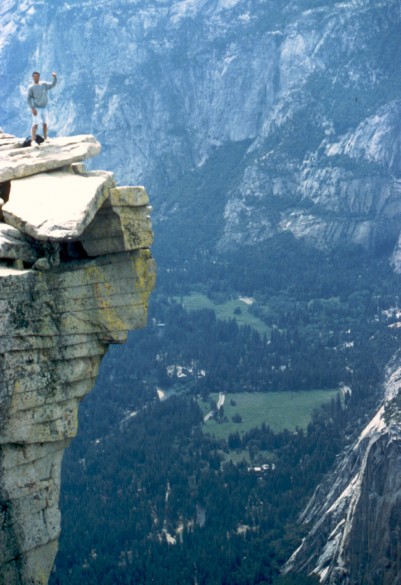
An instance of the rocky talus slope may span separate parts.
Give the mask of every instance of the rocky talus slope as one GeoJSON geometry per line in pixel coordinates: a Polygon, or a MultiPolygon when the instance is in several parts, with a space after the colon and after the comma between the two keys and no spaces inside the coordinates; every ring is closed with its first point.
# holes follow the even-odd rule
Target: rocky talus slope
{"type": "Polygon", "coordinates": [[[80,400],[94,385],[100,362],[110,343],[121,343],[126,339],[127,331],[145,326],[148,298],[155,281],[155,267],[149,249],[152,237],[147,194],[142,187],[117,187],[110,172],[86,172],[81,161],[98,153],[101,145],[90,135],[56,139],[37,148],[21,148],[15,137],[0,132],[0,193],[4,202],[0,227],[0,580],[1,585],[46,585],[54,561],[60,529],[59,495],[61,463],[64,450],[77,431],[77,413],[80,400]]]}

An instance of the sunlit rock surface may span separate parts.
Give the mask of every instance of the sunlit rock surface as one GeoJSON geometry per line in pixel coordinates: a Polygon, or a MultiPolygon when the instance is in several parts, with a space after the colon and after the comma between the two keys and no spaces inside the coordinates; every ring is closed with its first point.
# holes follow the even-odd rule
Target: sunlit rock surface
{"type": "Polygon", "coordinates": [[[56,169],[95,156],[100,153],[101,147],[98,141],[92,135],[84,135],[58,138],[51,141],[43,143],[40,147],[35,147],[21,148],[21,140],[13,139],[7,135],[2,140],[0,134],[0,181],[3,182],[10,179],[14,179],[36,174],[49,170],[56,169]]]}
{"type": "Polygon", "coordinates": [[[323,585],[401,585],[400,523],[401,497],[401,424],[400,407],[401,355],[397,354],[389,366],[384,386],[384,397],[376,413],[363,430],[358,438],[340,458],[335,469],[316,490],[301,518],[306,530],[306,537],[285,566],[285,572],[302,571],[317,575],[323,585]]]}
{"type": "Polygon", "coordinates": [[[54,561],[60,529],[59,495],[61,463],[64,449],[77,431],[77,414],[79,401],[94,385],[101,359],[110,343],[123,343],[129,330],[146,325],[147,301],[155,280],[155,268],[149,249],[152,238],[147,194],[142,187],[117,187],[110,172],[86,172],[81,164],[73,164],[100,150],[94,137],[74,137],[55,141],[37,149],[19,148],[17,141],[8,135],[0,135],[0,150],[7,140],[11,147],[0,151],[0,185],[8,201],[3,207],[4,222],[0,224],[0,583],[10,585],[46,585],[54,561]]]}

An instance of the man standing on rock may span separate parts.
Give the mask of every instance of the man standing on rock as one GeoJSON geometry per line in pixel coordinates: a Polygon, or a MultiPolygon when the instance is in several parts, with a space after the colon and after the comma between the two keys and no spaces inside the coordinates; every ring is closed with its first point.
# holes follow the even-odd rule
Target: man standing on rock
{"type": "Polygon", "coordinates": [[[36,134],[39,123],[42,122],[43,126],[43,135],[45,141],[47,139],[48,131],[48,116],[47,107],[48,99],[47,92],[57,84],[57,76],[55,72],[52,73],[53,81],[51,82],[40,81],[40,73],[36,71],[32,73],[33,80],[33,84],[30,85],[28,89],[28,96],[27,100],[32,112],[32,145],[35,145],[36,134]]]}

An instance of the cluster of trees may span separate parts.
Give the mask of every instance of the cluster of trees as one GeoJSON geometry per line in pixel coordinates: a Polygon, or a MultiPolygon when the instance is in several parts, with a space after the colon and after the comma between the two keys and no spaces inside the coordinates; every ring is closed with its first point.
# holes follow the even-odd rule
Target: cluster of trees
{"type": "Polygon", "coordinates": [[[304,575],[280,577],[280,569],[302,537],[296,522],[298,513],[347,440],[351,440],[376,402],[384,366],[399,344],[399,329],[387,327],[391,321],[382,311],[398,304],[399,279],[381,261],[368,262],[365,256],[333,257],[321,266],[307,264],[312,260],[303,249],[298,256],[289,248],[283,266],[280,276],[273,264],[268,273],[278,281],[265,278],[264,288],[257,291],[257,313],[271,327],[271,335],[263,337],[249,327],[239,327],[235,321],[220,322],[211,311],[186,312],[170,295],[163,282],[152,303],[149,328],[131,335],[126,345],[112,349],[104,360],[96,390],[84,400],[80,413],[80,434],[64,458],[61,506],[63,522],[60,550],[50,585],[147,585],[151,583],[212,585],[307,584],[317,581],[304,575]],[[215,391],[235,392],[289,390],[335,387],[341,381],[353,389],[346,400],[336,400],[315,414],[308,428],[276,433],[265,425],[243,432],[232,433],[225,441],[206,434],[196,397],[215,391]],[[249,463],[241,459],[245,452],[251,461],[267,460],[276,464],[261,472],[249,471],[249,463]],[[168,375],[167,366],[176,364],[188,367],[186,378],[168,375]],[[170,398],[162,402],[157,399],[156,387],[170,388],[170,398]],[[351,265],[358,259],[358,271],[351,265]]]}
{"type": "Polygon", "coordinates": [[[264,319],[270,328],[270,335],[261,335],[249,326],[239,326],[234,318],[227,321],[218,320],[210,309],[188,312],[177,302],[172,302],[162,293],[153,301],[151,311],[151,325],[145,330],[134,334],[120,351],[111,351],[102,368],[99,385],[112,384],[115,397],[121,409],[134,410],[145,401],[154,399],[156,385],[165,389],[188,390],[205,398],[212,392],[260,392],[284,390],[290,391],[331,388],[344,384],[353,387],[353,401],[360,391],[377,383],[384,365],[398,346],[400,334],[398,328],[389,328],[388,318],[383,316],[383,307],[397,304],[397,295],[386,299],[386,306],[379,295],[362,290],[341,298],[302,300],[293,302],[271,301],[269,313],[259,310],[259,317],[264,319]],[[184,366],[186,375],[182,377],[179,369],[171,366],[184,366]],[[135,385],[135,393],[130,390],[135,385]]]}
{"type": "Polygon", "coordinates": [[[194,391],[203,395],[212,392],[299,390],[311,388],[327,388],[335,386],[349,378],[341,350],[334,352],[332,347],[325,346],[318,335],[308,344],[304,342],[300,328],[293,326],[289,318],[286,330],[274,326],[268,339],[248,326],[239,326],[235,320],[225,321],[218,320],[212,310],[205,309],[188,313],[178,304],[168,305],[164,315],[167,339],[161,340],[158,365],[159,383],[163,386],[169,386],[180,380],[166,376],[168,364],[178,364],[190,367],[196,363],[198,371],[203,369],[207,374],[203,377],[195,376],[193,382],[194,391]]]}
{"type": "Polygon", "coordinates": [[[275,468],[260,474],[252,472],[245,461],[235,466],[227,457],[231,443],[205,435],[202,428],[202,413],[192,396],[181,395],[162,402],[155,402],[144,409],[122,430],[117,430],[106,440],[90,445],[83,459],[77,456],[75,444],[66,457],[62,503],[63,521],[61,549],[51,583],[55,585],[77,585],[83,583],[120,584],[147,583],[191,583],[241,585],[252,583],[272,583],[279,575],[279,568],[300,536],[291,524],[316,483],[329,468],[341,442],[342,422],[341,408],[327,416],[326,412],[318,412],[306,431],[273,433],[266,425],[243,436],[243,446],[268,453],[275,460],[275,468]]]}

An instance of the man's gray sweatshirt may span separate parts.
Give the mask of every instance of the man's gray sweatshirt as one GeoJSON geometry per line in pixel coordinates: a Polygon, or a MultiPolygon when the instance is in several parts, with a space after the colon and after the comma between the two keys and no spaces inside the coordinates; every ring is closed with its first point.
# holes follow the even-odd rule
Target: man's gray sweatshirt
{"type": "Polygon", "coordinates": [[[54,77],[52,82],[45,82],[45,81],[30,85],[28,89],[28,95],[27,100],[30,108],[39,108],[44,107],[48,104],[48,99],[47,92],[55,86],[57,82],[57,77],[54,77]]]}

